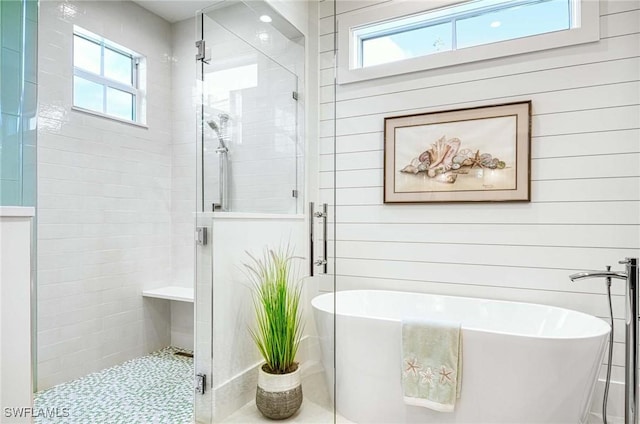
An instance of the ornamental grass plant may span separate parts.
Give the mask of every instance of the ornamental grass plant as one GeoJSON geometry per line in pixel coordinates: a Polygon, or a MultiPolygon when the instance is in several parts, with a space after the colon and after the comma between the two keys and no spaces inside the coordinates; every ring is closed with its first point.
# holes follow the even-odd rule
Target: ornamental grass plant
{"type": "Polygon", "coordinates": [[[287,246],[276,250],[265,248],[261,257],[257,258],[248,253],[250,260],[245,266],[254,287],[253,294],[253,301],[256,317],[256,327],[248,329],[266,363],[263,368],[265,372],[273,374],[285,374],[295,371],[298,365],[295,360],[303,332],[302,313],[300,305],[301,291],[301,286],[296,279],[297,271],[294,261],[301,258],[293,256],[291,247],[287,246]]]}

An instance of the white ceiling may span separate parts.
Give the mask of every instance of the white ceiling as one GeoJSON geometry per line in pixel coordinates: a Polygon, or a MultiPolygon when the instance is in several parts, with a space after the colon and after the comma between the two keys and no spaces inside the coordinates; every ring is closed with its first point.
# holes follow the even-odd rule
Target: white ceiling
{"type": "Polygon", "coordinates": [[[158,15],[171,23],[194,17],[197,11],[216,3],[216,0],[132,0],[142,7],[158,15]]]}

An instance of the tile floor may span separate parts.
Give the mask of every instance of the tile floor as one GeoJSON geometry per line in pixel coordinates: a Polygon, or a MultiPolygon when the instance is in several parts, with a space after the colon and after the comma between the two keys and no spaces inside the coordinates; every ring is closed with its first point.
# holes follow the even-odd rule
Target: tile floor
{"type": "Polygon", "coordinates": [[[34,405],[36,411],[43,409],[45,413],[57,408],[57,416],[52,417],[40,416],[34,420],[34,424],[191,424],[193,417],[193,358],[175,355],[180,349],[169,347],[143,357],[134,359],[121,364],[51,388],[35,394],[34,405]]]}
{"type": "MultiPolygon", "coordinates": [[[[55,408],[59,411],[58,416],[49,418],[42,416],[35,419],[34,424],[191,424],[193,420],[193,359],[183,356],[175,355],[180,349],[169,347],[144,357],[138,358],[67,383],[36,393],[34,403],[35,410],[55,408]],[[64,414],[64,408],[68,408],[68,414],[64,414]]],[[[333,412],[305,397],[300,410],[292,417],[284,422],[295,424],[322,423],[333,423],[333,412]]],[[[224,424],[273,423],[273,421],[263,417],[255,406],[256,402],[252,401],[224,420],[224,424]]],[[[602,422],[601,417],[595,414],[590,414],[588,424],[598,424],[602,422]]],[[[350,424],[348,420],[338,415],[335,422],[341,424],[350,424]]],[[[624,421],[620,419],[609,419],[610,424],[619,424],[624,421]]],[[[316,397],[325,404],[327,400],[315,393],[316,397]]],[[[313,386],[321,386],[315,380],[313,386]]]]}
{"type": "MultiPolygon", "coordinates": [[[[168,347],[159,351],[51,388],[34,394],[34,408],[37,410],[58,412],[56,416],[48,417],[42,414],[34,420],[34,424],[191,424],[193,420],[193,359],[174,354],[184,350],[168,347]]],[[[301,408],[294,416],[284,422],[296,424],[309,423],[333,423],[333,412],[313,402],[313,396],[319,397],[318,393],[310,393],[312,397],[305,397],[301,408]]],[[[255,423],[274,422],[263,417],[255,406],[256,402],[252,401],[226,419],[224,423],[255,423]]],[[[321,392],[325,391],[323,382],[319,383],[321,376],[318,371],[309,370],[315,380],[308,381],[321,392]]],[[[337,416],[336,423],[349,424],[347,420],[337,416]]],[[[325,404],[329,399],[318,399],[325,404]]]]}

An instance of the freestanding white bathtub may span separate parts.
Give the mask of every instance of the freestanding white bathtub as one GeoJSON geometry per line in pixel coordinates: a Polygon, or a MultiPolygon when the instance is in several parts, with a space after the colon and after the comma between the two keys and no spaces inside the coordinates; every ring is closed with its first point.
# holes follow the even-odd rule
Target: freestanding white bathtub
{"type": "MultiPolygon", "coordinates": [[[[585,422],[610,329],[609,325],[598,318],[575,311],[535,304],[390,291],[358,290],[336,292],[336,395],[338,412],[347,419],[361,424],[378,423],[554,423],[563,424],[585,422]],[[402,318],[419,318],[460,322],[462,326],[463,366],[461,396],[453,413],[445,413],[403,404],[401,383],[401,322],[402,318]]],[[[315,297],[312,302],[316,323],[321,340],[323,359],[329,386],[333,386],[334,350],[333,341],[334,321],[333,312],[334,294],[328,293],[315,297]]]]}

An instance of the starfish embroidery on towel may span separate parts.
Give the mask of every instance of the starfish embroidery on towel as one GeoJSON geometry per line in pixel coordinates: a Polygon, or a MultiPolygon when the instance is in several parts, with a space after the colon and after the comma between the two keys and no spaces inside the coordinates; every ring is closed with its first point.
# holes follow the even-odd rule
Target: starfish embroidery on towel
{"type": "Polygon", "coordinates": [[[451,370],[448,370],[445,365],[441,365],[441,370],[439,371],[440,379],[440,384],[445,384],[443,383],[448,382],[453,383],[453,381],[451,377],[451,374],[455,371],[451,370]]]}
{"type": "Polygon", "coordinates": [[[420,376],[421,376],[420,383],[423,384],[432,384],[434,375],[431,368],[427,366],[426,371],[423,371],[419,372],[420,376]]]}
{"type": "Polygon", "coordinates": [[[418,371],[418,370],[422,368],[417,362],[417,359],[413,358],[412,358],[404,360],[406,363],[405,374],[412,374],[417,377],[418,371]]]}

